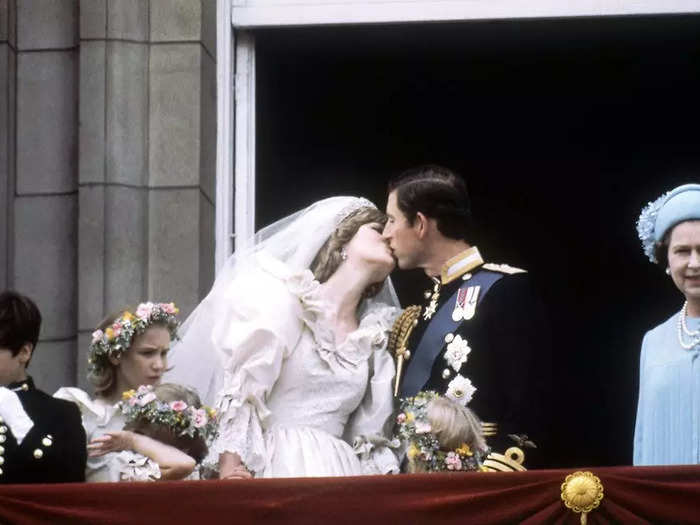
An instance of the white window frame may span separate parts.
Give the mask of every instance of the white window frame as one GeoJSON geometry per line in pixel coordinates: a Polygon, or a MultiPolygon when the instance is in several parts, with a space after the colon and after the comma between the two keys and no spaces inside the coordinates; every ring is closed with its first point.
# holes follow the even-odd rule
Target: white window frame
{"type": "Polygon", "coordinates": [[[373,24],[501,19],[559,18],[636,15],[700,13],[700,0],[217,0],[217,59],[218,122],[217,126],[216,267],[217,273],[234,248],[241,249],[254,233],[255,202],[255,44],[251,29],[268,27],[346,24],[373,24]]]}

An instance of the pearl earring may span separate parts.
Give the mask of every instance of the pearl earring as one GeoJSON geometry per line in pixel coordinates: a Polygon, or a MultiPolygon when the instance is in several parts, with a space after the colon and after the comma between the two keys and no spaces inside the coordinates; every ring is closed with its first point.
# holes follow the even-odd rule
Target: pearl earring
{"type": "Polygon", "coordinates": [[[665,271],[665,272],[667,275],[671,275],[671,272],[670,267],[667,267],[665,271]]]}
{"type": "Polygon", "coordinates": [[[344,248],[340,250],[340,256],[343,261],[347,260],[347,254],[344,248]]]}

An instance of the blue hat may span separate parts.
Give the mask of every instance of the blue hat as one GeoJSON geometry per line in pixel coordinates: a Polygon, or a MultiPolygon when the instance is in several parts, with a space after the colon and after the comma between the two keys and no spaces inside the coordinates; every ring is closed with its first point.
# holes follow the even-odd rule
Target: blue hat
{"type": "Polygon", "coordinates": [[[700,184],[685,184],[674,189],[648,204],[643,210],[637,222],[637,230],[645,253],[652,262],[657,262],[654,254],[655,244],[661,241],[669,229],[681,222],[689,220],[700,220],[700,184]]]}

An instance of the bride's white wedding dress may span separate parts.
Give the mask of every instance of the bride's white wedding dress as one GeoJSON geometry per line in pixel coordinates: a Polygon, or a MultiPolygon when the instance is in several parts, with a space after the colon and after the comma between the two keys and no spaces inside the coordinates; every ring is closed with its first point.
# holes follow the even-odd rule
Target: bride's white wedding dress
{"type": "Polygon", "coordinates": [[[274,313],[282,317],[275,333],[268,328],[252,328],[247,337],[236,346],[238,355],[233,366],[225,366],[224,383],[217,405],[221,411],[219,435],[210,452],[215,459],[224,450],[238,453],[246,466],[260,477],[339,476],[390,472],[398,469],[395,457],[382,438],[382,428],[392,412],[391,383],[394,376],[393,360],[386,350],[387,336],[397,312],[393,307],[379,305],[364,315],[358,328],[339,344],[335,343],[333,334],[323,321],[323,304],[318,296],[318,284],[309,270],[284,280],[289,303],[276,304],[274,313]]]}
{"type": "MultiPolygon", "coordinates": [[[[174,346],[171,358],[173,368],[165,380],[197,387],[205,402],[213,402],[220,414],[219,435],[210,448],[208,463],[215,464],[222,452],[237,453],[248,469],[259,477],[342,476],[399,472],[397,459],[388,440],[393,410],[392,382],[395,372],[393,360],[386,348],[393,321],[399,312],[389,294],[384,293],[379,300],[365,301],[361,308],[358,328],[339,343],[324,318],[324,305],[319,292],[319,285],[307,267],[320,245],[308,247],[309,241],[295,237],[307,252],[303,264],[290,265],[289,260],[300,255],[299,247],[282,263],[278,253],[260,250],[249,257],[227,276],[220,277],[211,293],[187,321],[184,344],[174,346]]],[[[323,211],[323,218],[330,217],[326,232],[313,242],[322,243],[345,214],[337,209],[338,201],[347,208],[347,198],[334,198],[316,204],[300,218],[306,222],[302,231],[308,230],[308,223],[322,224],[310,213],[323,211]]],[[[294,230],[300,219],[296,219],[285,231],[294,230]]],[[[280,247],[279,234],[274,239],[273,249],[280,247]]]]}

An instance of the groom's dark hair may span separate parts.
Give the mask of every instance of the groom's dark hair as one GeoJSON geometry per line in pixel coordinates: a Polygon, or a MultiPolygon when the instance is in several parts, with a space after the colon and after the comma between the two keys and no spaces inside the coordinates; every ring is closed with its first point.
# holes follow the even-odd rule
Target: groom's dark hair
{"type": "Polygon", "coordinates": [[[450,169],[436,165],[423,165],[403,172],[389,181],[388,192],[396,191],[397,205],[412,226],[418,212],[436,220],[438,229],[444,236],[452,239],[471,240],[472,232],[472,219],[470,202],[465,181],[458,175],[450,169]]]}

